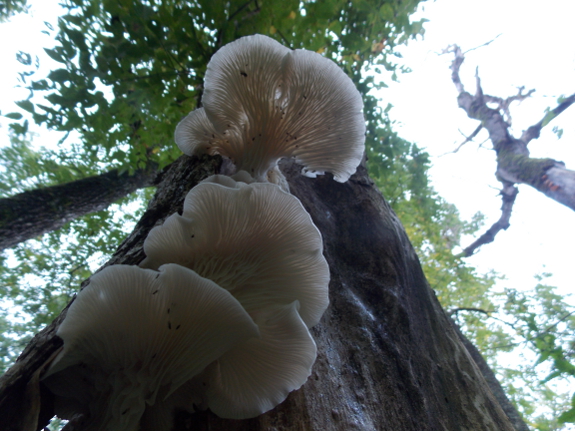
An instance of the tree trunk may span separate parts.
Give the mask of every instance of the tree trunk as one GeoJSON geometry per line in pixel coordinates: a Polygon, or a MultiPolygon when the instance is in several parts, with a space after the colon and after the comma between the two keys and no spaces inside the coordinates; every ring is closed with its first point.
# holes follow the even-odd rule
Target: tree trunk
{"type": "Polygon", "coordinates": [[[105,209],[114,202],[141,188],[152,185],[157,177],[157,167],[155,164],[147,169],[137,171],[132,175],[125,173],[120,174],[117,169],[107,173],[82,179],[64,184],[27,191],[11,197],[0,199],[0,250],[12,247],[21,242],[60,228],[66,223],[84,215],[105,209]]]}
{"type": "MultiPolygon", "coordinates": [[[[308,382],[274,410],[255,418],[241,421],[220,419],[210,412],[178,415],[175,429],[220,430],[395,430],[432,431],[443,430],[513,430],[512,426],[425,280],[416,255],[398,219],[368,177],[363,167],[346,183],[337,183],[329,176],[312,179],[302,177],[295,163],[285,163],[282,167],[289,181],[292,193],[300,199],[322,233],[325,247],[324,252],[331,269],[330,296],[331,303],[320,324],[311,330],[318,346],[318,358],[308,382]]],[[[0,429],[24,431],[40,429],[52,415],[50,396],[37,381],[40,368],[62,345],[54,333],[66,314],[65,309],[61,316],[34,338],[15,364],[0,380],[0,429]],[[36,427],[25,428],[24,418],[39,418],[36,427]]],[[[134,231],[120,247],[109,263],[138,264],[143,258],[142,244],[149,230],[172,213],[181,209],[185,193],[200,180],[208,175],[229,168],[219,157],[204,157],[200,159],[182,157],[166,173],[153,201],[134,231]]],[[[71,430],[82,430],[82,417],[68,425],[71,430]]]]}

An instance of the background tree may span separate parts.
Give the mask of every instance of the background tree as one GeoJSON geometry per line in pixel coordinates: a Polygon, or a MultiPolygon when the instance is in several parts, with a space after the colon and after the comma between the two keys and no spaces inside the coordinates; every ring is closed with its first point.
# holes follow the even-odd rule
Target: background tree
{"type": "Polygon", "coordinates": [[[530,157],[528,147],[530,141],[539,137],[543,128],[575,102],[575,94],[560,99],[558,106],[546,112],[542,119],[525,130],[519,139],[510,134],[511,121],[510,105],[514,102],[520,102],[530,96],[535,90],[524,93],[524,88],[520,87],[517,95],[505,98],[484,94],[478,73],[476,75],[475,95],[473,96],[465,90],[459,75],[459,70],[465,58],[461,48],[455,45],[446,49],[445,53],[453,53],[454,59],[451,67],[452,73],[452,80],[459,94],[458,103],[471,119],[478,119],[481,123],[462,145],[472,140],[484,127],[487,131],[497,158],[497,168],[496,177],[502,184],[502,214],[499,220],[485,233],[472,244],[464,249],[463,255],[470,256],[482,245],[493,241],[498,232],[509,227],[509,220],[518,190],[515,184],[526,184],[575,211],[575,172],[566,168],[564,163],[548,158],[543,159],[530,157]]]}

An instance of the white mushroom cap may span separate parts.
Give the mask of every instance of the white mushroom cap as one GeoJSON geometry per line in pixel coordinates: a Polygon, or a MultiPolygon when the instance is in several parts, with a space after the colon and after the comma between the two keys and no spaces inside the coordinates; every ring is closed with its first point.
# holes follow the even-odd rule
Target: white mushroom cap
{"type": "Polygon", "coordinates": [[[193,413],[193,406],[202,409],[210,408],[214,413],[223,418],[240,419],[251,418],[270,410],[285,400],[289,393],[303,385],[311,373],[312,366],[316,358],[316,346],[298,312],[297,301],[291,304],[270,307],[257,313],[256,322],[260,329],[261,338],[248,340],[225,353],[201,373],[185,384],[165,400],[158,400],[155,405],[147,409],[142,419],[142,431],[172,430],[174,410],[184,410],[193,413]]]}
{"type": "Polygon", "coordinates": [[[82,363],[106,377],[105,381],[97,381],[96,392],[105,392],[107,410],[93,418],[101,421],[101,430],[131,430],[136,426],[147,404],[153,405],[159,392],[166,397],[231,348],[251,338],[259,336],[258,328],[236,299],[225,290],[189,269],[170,264],[162,267],[159,272],[123,265],[110,266],[93,276],[88,286],[79,293],[57,333],[64,341],[64,347],[47,372],[45,382],[50,384],[50,379],[58,379],[59,371],[65,375],[67,367],[82,363]]]}
{"type": "Polygon", "coordinates": [[[321,252],[323,248],[321,235],[299,200],[273,184],[265,183],[246,184],[238,182],[231,188],[231,179],[226,179],[226,185],[215,183],[210,179],[193,188],[186,197],[182,216],[175,214],[169,217],[162,226],[154,227],[144,242],[144,250],[147,256],[140,266],[154,269],[167,262],[176,263],[187,267],[230,291],[249,313],[270,306],[300,301],[300,316],[309,328],[316,324],[328,305],[329,267],[321,252]]]}
{"type": "Polygon", "coordinates": [[[255,35],[239,39],[221,48],[210,60],[205,77],[204,109],[195,110],[181,122],[176,131],[176,143],[187,154],[218,153],[230,158],[241,169],[246,170],[259,181],[264,181],[268,172],[283,157],[293,157],[304,166],[304,173],[309,176],[331,171],[337,181],[344,182],[355,172],[364,151],[365,123],[362,112],[362,99],[350,78],[333,62],[314,52],[303,50],[292,51],[267,36],[255,35]]]}
{"type": "Polygon", "coordinates": [[[266,308],[255,319],[260,329],[261,338],[248,340],[227,352],[195,379],[200,379],[206,388],[205,395],[207,405],[214,413],[223,418],[240,419],[255,417],[272,409],[285,400],[289,393],[303,385],[311,373],[311,369],[316,357],[316,346],[297,310],[298,306],[297,301],[292,304],[266,308]]]}

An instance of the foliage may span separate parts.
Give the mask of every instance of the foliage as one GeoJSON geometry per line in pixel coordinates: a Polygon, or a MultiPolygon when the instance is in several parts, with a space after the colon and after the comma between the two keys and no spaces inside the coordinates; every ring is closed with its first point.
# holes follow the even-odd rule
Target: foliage
{"type": "Polygon", "coordinates": [[[31,134],[23,135],[10,134],[11,145],[0,149],[0,172],[2,179],[0,186],[0,198],[9,196],[36,188],[65,183],[93,175],[98,172],[97,166],[82,158],[80,153],[71,145],[56,151],[41,147],[36,150],[30,142],[34,138],[31,134]]]}
{"type": "Polygon", "coordinates": [[[0,0],[0,23],[5,21],[15,14],[23,12],[27,12],[29,6],[27,4],[27,0],[0,0]]]}
{"type": "MultiPolygon", "coordinates": [[[[522,292],[512,289],[506,290],[503,308],[506,316],[505,321],[514,338],[512,346],[517,350],[522,349],[532,353],[530,357],[520,365],[520,373],[508,373],[509,394],[516,398],[520,408],[527,417],[533,418],[531,425],[538,430],[550,430],[559,429],[560,423],[575,422],[575,410],[572,397],[567,397],[566,393],[558,388],[572,387],[575,375],[575,307],[569,304],[566,299],[554,292],[555,288],[540,282],[532,292],[522,292]],[[538,397],[548,404],[555,414],[550,417],[537,411],[537,403],[527,404],[519,398],[528,398],[538,397]],[[549,383],[558,383],[558,385],[549,385],[549,383]],[[542,380],[541,375],[547,375],[542,380]]],[[[541,282],[548,275],[544,275],[539,278],[541,282]]]]}
{"type": "MultiPolygon", "coordinates": [[[[119,165],[131,170],[144,166],[150,158],[164,166],[180,155],[171,138],[175,126],[184,115],[195,108],[201,97],[203,77],[208,60],[219,47],[241,36],[256,33],[268,34],[293,48],[303,47],[321,52],[337,61],[351,74],[359,78],[362,65],[369,60],[392,70],[397,67],[386,58],[396,44],[421,31],[421,24],[409,22],[408,14],[416,7],[417,0],[391,1],[358,0],[351,2],[336,0],[304,3],[300,9],[300,0],[259,3],[255,1],[234,0],[229,2],[196,1],[69,0],[65,3],[69,13],[60,18],[55,47],[45,51],[51,58],[61,64],[61,68],[53,71],[45,78],[26,83],[31,96],[17,104],[37,122],[55,130],[80,132],[85,156],[94,162],[104,159],[108,164],[119,165]]],[[[27,124],[23,121],[13,125],[14,130],[25,133],[27,124]]],[[[25,59],[30,77],[37,66],[25,59]]]]}

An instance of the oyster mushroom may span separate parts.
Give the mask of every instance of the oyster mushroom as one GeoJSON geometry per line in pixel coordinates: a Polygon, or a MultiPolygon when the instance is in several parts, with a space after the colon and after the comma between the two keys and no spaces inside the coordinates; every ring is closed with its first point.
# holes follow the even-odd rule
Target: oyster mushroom
{"type": "MultiPolygon", "coordinates": [[[[268,172],[276,166],[279,159],[285,157],[295,157],[296,161],[304,166],[304,174],[311,177],[330,171],[338,182],[345,182],[355,171],[364,152],[365,124],[362,112],[362,98],[350,78],[332,61],[314,52],[299,49],[293,51],[264,35],[254,35],[241,38],[221,48],[209,62],[205,77],[203,107],[191,112],[176,128],[175,139],[181,150],[188,155],[209,154],[220,154],[231,159],[239,170],[246,170],[258,181],[268,181],[268,172]]],[[[271,178],[277,178],[277,171],[271,178]]]]}
{"type": "Polygon", "coordinates": [[[158,398],[166,398],[231,348],[251,338],[260,337],[258,328],[236,299],[227,291],[189,269],[169,263],[159,268],[159,272],[126,265],[109,266],[92,277],[89,285],[78,294],[57,332],[64,341],[63,349],[53,362],[43,378],[44,383],[55,393],[60,416],[66,417],[67,405],[71,404],[73,411],[87,414],[90,418],[89,430],[126,431],[135,430],[147,406],[153,406],[158,398]]]}

